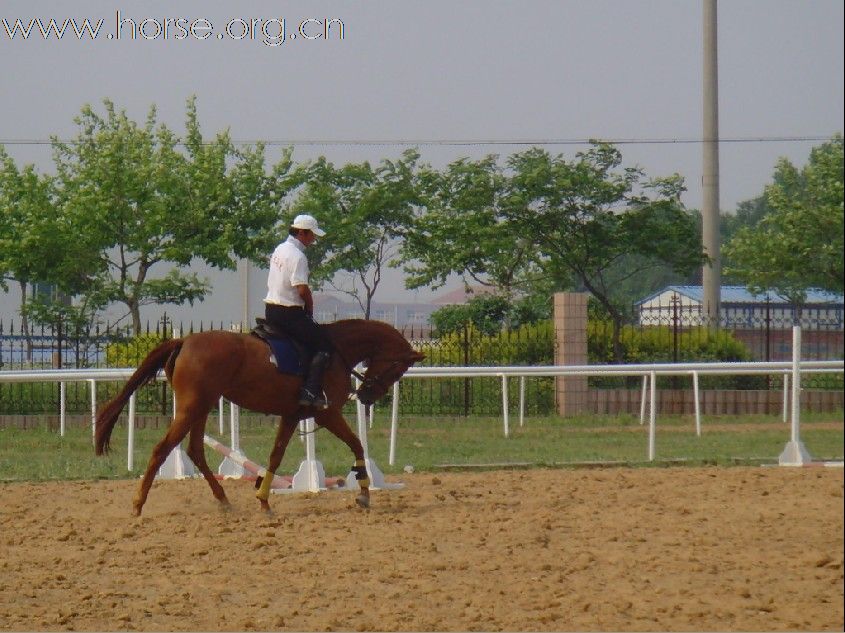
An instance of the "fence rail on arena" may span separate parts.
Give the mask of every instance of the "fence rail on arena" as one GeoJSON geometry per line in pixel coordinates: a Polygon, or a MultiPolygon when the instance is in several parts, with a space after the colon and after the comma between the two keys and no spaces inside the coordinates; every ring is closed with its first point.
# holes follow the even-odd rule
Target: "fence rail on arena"
{"type": "MultiPolygon", "coordinates": [[[[761,374],[780,374],[792,377],[791,392],[787,395],[787,383],[784,379],[784,418],[786,418],[786,407],[790,407],[792,423],[792,438],[787,447],[800,445],[799,431],[801,387],[802,375],[820,373],[841,375],[845,369],[845,361],[800,361],[801,329],[796,325],[793,329],[794,353],[792,362],[698,363],[595,366],[574,366],[436,367],[411,367],[404,378],[495,377],[501,381],[501,409],[505,435],[509,435],[509,416],[508,379],[535,376],[632,376],[642,379],[642,397],[641,422],[644,422],[647,388],[649,407],[649,460],[654,460],[657,406],[657,376],[692,375],[698,404],[698,377],[709,374],[738,375],[761,374]]],[[[59,383],[61,398],[66,394],[65,385],[70,382],[86,381],[90,386],[91,424],[93,433],[97,402],[97,383],[124,380],[134,372],[132,368],[114,369],[0,371],[0,384],[47,383],[59,383]]],[[[398,389],[394,389],[391,428],[391,464],[398,414],[398,389]]],[[[135,405],[132,401],[129,428],[134,428],[135,405]]],[[[696,404],[696,431],[700,434],[700,411],[696,404]]],[[[790,459],[802,459],[800,450],[793,448],[790,459]]],[[[65,408],[63,399],[60,403],[62,419],[61,428],[63,433],[65,408]]],[[[522,420],[523,396],[521,391],[520,404],[520,424],[522,420]]]]}

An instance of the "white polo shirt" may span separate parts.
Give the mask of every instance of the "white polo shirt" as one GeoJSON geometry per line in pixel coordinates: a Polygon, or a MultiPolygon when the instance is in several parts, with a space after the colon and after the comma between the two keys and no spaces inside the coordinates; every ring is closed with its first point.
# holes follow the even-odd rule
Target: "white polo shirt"
{"type": "Polygon", "coordinates": [[[268,292],[264,300],[265,303],[287,306],[297,306],[304,307],[304,301],[294,287],[300,285],[307,285],[309,278],[309,267],[305,252],[305,246],[293,236],[289,236],[286,241],[278,245],[271,256],[268,277],[268,292]]]}

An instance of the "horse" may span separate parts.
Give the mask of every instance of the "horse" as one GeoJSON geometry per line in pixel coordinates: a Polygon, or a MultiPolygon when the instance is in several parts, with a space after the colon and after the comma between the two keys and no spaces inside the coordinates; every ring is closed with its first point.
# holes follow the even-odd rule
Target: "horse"
{"type": "Polygon", "coordinates": [[[297,404],[302,381],[302,376],[280,373],[272,362],[267,343],[254,335],[215,330],[164,341],[149,353],[120,391],[97,415],[95,429],[95,454],[100,455],[108,452],[111,433],[132,393],[155,378],[162,367],[175,395],[175,413],[165,435],[154,448],[133,501],[133,514],[139,516],[146,501],[155,475],[171,451],[190,433],[187,454],[205,478],[215,498],[224,506],[229,505],[225,492],[206,462],[204,451],[204,431],[208,415],[221,396],[243,408],[281,417],[264,476],[256,494],[263,510],[269,512],[270,485],[300,419],[312,416],[319,427],[326,428],[350,448],[356,458],[353,467],[359,487],[356,503],[365,508],[370,505],[369,484],[362,444],[340,411],[352,392],[351,373],[363,381],[355,394],[365,406],[376,402],[414,364],[426,356],[414,350],[399,331],[384,322],[352,319],[323,325],[336,350],[323,376],[323,388],[330,405],[321,410],[297,404]],[[366,360],[366,370],[362,377],[352,368],[366,360]]]}

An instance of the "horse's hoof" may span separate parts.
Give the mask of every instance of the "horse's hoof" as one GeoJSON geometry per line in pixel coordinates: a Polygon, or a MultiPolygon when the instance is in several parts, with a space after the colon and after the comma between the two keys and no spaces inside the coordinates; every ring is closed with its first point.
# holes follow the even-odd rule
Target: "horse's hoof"
{"type": "Polygon", "coordinates": [[[356,502],[358,506],[365,509],[370,507],[370,500],[368,496],[360,494],[356,498],[356,502]]]}
{"type": "Polygon", "coordinates": [[[261,510],[267,514],[272,514],[272,512],[271,508],[269,504],[266,500],[260,500],[261,508],[261,510]]]}

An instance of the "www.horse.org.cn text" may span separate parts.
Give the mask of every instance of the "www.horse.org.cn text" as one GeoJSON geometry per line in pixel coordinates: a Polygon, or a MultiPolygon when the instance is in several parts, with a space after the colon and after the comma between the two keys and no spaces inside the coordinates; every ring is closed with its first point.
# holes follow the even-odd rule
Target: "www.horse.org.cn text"
{"type": "Polygon", "coordinates": [[[341,41],[345,39],[345,22],[338,18],[318,18],[290,19],[282,17],[266,18],[230,18],[223,23],[203,17],[146,17],[142,18],[129,16],[118,10],[114,15],[113,30],[108,31],[105,18],[15,18],[3,17],[0,21],[0,37],[4,36],[13,41],[48,40],[90,40],[165,42],[220,40],[256,42],[269,47],[276,47],[289,42],[341,41]]]}

